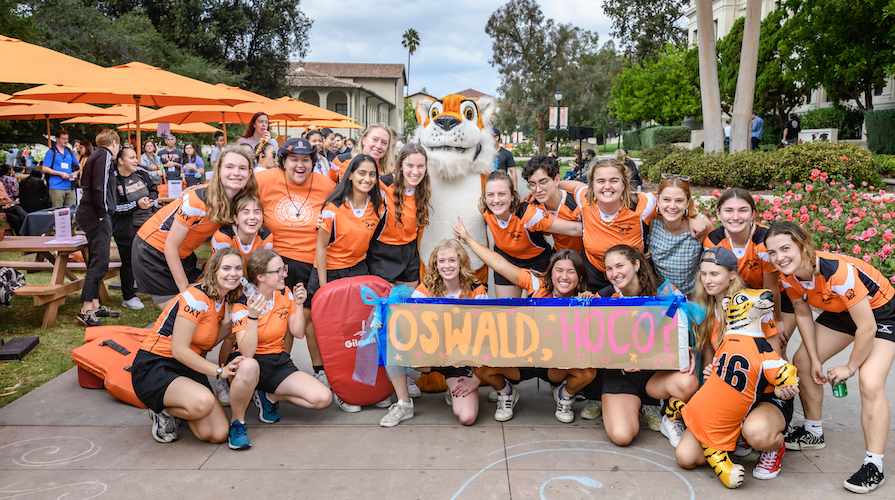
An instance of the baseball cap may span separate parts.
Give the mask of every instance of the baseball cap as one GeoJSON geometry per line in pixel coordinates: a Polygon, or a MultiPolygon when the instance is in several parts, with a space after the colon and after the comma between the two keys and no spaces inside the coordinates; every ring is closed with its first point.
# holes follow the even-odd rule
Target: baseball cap
{"type": "Polygon", "coordinates": [[[734,254],[730,249],[723,247],[715,247],[704,252],[701,259],[701,262],[707,262],[722,266],[730,270],[738,270],[738,263],[734,254]]]}
{"type": "Polygon", "coordinates": [[[304,138],[291,138],[284,143],[282,147],[279,148],[278,155],[299,154],[311,155],[317,152],[317,147],[310,144],[308,140],[304,138]]]}
{"type": "Polygon", "coordinates": [[[501,135],[500,131],[495,127],[493,125],[491,128],[491,132],[493,137],[497,137],[501,135]]]}

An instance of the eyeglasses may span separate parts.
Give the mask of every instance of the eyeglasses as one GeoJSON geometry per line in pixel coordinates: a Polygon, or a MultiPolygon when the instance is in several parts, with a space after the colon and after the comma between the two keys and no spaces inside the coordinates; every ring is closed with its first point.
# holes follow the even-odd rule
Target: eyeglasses
{"type": "Polygon", "coordinates": [[[542,188],[542,189],[546,188],[551,179],[547,178],[543,178],[538,182],[528,182],[527,185],[529,189],[529,190],[533,190],[537,188],[542,188]]]}
{"type": "Polygon", "coordinates": [[[287,275],[288,271],[288,266],[283,266],[285,267],[275,269],[273,270],[263,272],[260,274],[271,274],[276,273],[280,276],[284,276],[287,275]]]}
{"type": "Polygon", "coordinates": [[[662,179],[678,179],[682,181],[689,182],[690,180],[690,176],[676,174],[668,173],[662,173],[661,176],[662,179]]]}

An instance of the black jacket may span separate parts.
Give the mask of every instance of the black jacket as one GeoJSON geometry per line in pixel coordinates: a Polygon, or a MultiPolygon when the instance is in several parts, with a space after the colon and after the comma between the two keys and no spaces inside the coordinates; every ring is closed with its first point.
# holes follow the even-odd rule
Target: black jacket
{"type": "Polygon", "coordinates": [[[98,147],[88,158],[82,167],[81,186],[83,190],[82,198],[78,208],[79,212],[86,209],[100,218],[110,216],[114,213],[116,205],[117,171],[115,167],[115,158],[111,151],[105,147],[98,147]]]}

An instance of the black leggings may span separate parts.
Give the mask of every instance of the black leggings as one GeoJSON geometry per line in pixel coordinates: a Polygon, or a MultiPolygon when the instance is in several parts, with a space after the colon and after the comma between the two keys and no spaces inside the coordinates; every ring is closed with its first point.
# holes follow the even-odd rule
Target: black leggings
{"type": "Polygon", "coordinates": [[[137,291],[133,268],[131,261],[132,257],[132,240],[120,241],[116,237],[116,244],[118,248],[121,260],[120,276],[121,280],[123,301],[129,300],[135,296],[137,291]]]}
{"type": "Polygon", "coordinates": [[[112,230],[111,217],[105,213],[102,220],[83,204],[75,215],[78,225],[86,234],[88,242],[87,270],[81,296],[82,302],[88,302],[99,298],[99,289],[108,270],[110,258],[110,249],[112,230]]]}
{"type": "Polygon", "coordinates": [[[27,214],[21,206],[17,205],[13,205],[3,211],[5,212],[6,218],[9,222],[11,227],[17,235],[21,235],[20,231],[27,214]]]}

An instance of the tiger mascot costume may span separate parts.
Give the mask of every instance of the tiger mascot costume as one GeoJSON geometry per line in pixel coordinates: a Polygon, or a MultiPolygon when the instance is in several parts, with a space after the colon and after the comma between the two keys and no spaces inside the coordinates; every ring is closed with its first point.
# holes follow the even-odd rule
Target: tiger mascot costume
{"type": "MultiPolygon", "coordinates": [[[[457,222],[457,216],[461,218],[470,236],[483,244],[487,243],[487,226],[477,206],[482,193],[483,178],[493,171],[496,146],[490,131],[491,120],[497,108],[496,101],[489,97],[471,99],[464,96],[452,94],[436,100],[424,97],[418,101],[415,109],[419,125],[415,134],[415,140],[425,148],[428,156],[427,168],[430,176],[432,209],[429,216],[429,225],[423,232],[420,241],[420,255],[424,266],[438,242],[454,237],[452,228],[457,222]]],[[[480,281],[487,282],[487,269],[479,258],[471,251],[469,255],[472,267],[478,271],[480,281]]]]}
{"type": "MultiPolygon", "coordinates": [[[[796,367],[780,358],[766,339],[762,326],[762,319],[773,310],[773,293],[768,290],[744,289],[722,300],[721,307],[727,311],[727,330],[712,362],[713,372],[689,402],[678,407],[689,432],[701,443],[705,459],[727,488],[737,488],[744,482],[745,470],[742,465],[733,463],[727,452],[734,450],[745,418],[767,388],[773,385],[775,397],[783,399],[782,389],[787,386],[798,386],[796,367]]],[[[680,464],[683,446],[677,449],[680,464]]]]}

